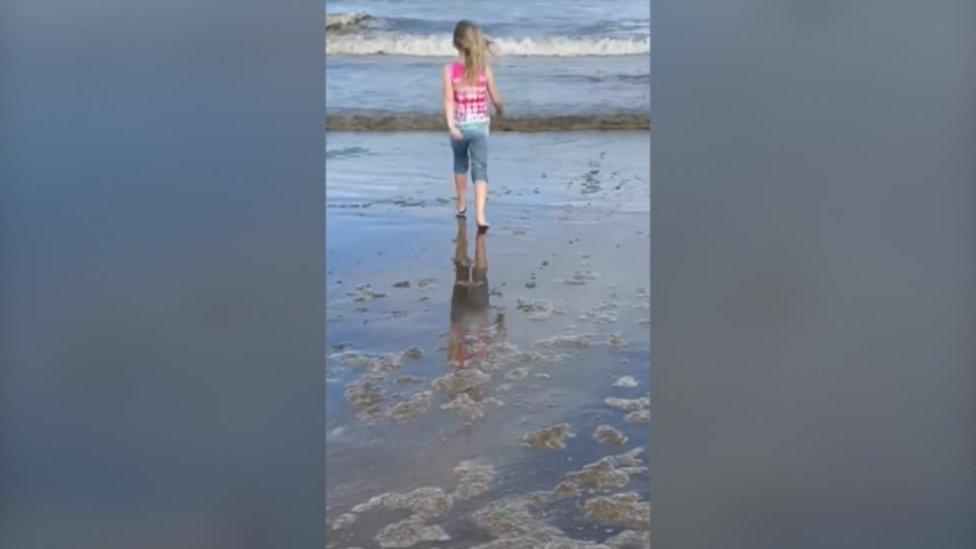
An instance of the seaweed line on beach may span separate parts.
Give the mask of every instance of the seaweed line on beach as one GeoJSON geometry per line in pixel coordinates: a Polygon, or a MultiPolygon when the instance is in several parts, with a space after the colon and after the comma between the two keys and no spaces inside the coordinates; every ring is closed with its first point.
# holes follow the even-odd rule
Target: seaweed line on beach
{"type": "MultiPolygon", "coordinates": [[[[616,114],[529,116],[493,119],[491,128],[493,132],[558,132],[591,130],[606,131],[635,131],[650,130],[651,121],[649,115],[641,113],[618,113],[616,114]]],[[[443,115],[418,113],[413,114],[389,113],[371,113],[367,114],[332,114],[326,116],[325,127],[327,131],[382,132],[403,132],[407,131],[440,132],[447,132],[443,115]]]]}

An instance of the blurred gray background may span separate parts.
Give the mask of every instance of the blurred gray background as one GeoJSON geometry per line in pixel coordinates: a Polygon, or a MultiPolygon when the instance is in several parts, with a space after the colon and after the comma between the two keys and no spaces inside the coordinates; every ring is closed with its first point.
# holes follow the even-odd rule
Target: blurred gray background
{"type": "Polygon", "coordinates": [[[655,548],[976,548],[976,322],[976,3],[969,1],[706,1],[652,3],[653,132],[652,255],[652,528],[655,548]]]}
{"type": "Polygon", "coordinates": [[[0,450],[0,546],[15,548],[127,548],[322,547],[323,525],[323,218],[322,7],[320,2],[231,0],[140,2],[110,0],[93,3],[15,0],[0,3],[0,450]]]}

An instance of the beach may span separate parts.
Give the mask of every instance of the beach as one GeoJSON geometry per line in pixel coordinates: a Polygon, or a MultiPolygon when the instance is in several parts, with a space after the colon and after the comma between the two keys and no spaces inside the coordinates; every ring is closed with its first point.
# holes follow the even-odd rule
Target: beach
{"type": "Polygon", "coordinates": [[[326,547],[649,547],[650,290],[650,113],[646,6],[616,1],[600,7],[570,1],[558,17],[539,18],[553,10],[541,2],[512,3],[506,12],[465,1],[431,17],[429,0],[328,3],[326,22],[326,547]],[[504,53],[493,62],[511,117],[493,119],[488,156],[490,230],[480,234],[474,221],[473,191],[469,189],[467,218],[456,219],[449,138],[443,126],[438,81],[446,36],[461,15],[481,20],[504,53]],[[620,6],[615,20],[600,14],[613,5],[620,6]]]}
{"type": "MultiPolygon", "coordinates": [[[[461,366],[450,363],[459,222],[454,217],[449,161],[446,136],[432,133],[333,133],[327,135],[327,410],[327,514],[331,547],[377,547],[376,535],[410,515],[400,508],[351,512],[380,495],[428,488],[450,494],[459,486],[458,465],[471,460],[493,471],[493,479],[479,496],[457,501],[431,521],[453,540],[441,546],[470,547],[493,541],[492,531],[471,518],[488,503],[553,491],[571,474],[604,458],[643,449],[630,479],[578,497],[557,498],[542,509],[546,517],[525,527],[539,536],[558,529],[566,538],[599,542],[634,527],[591,520],[575,506],[605,493],[635,492],[643,502],[648,500],[647,425],[639,417],[649,393],[649,134],[645,132],[558,132],[493,135],[490,163],[492,191],[489,207],[492,228],[483,236],[488,302],[484,323],[464,335],[488,352],[461,366]],[[528,447],[521,440],[527,433],[564,424],[574,436],[565,438],[563,450],[528,447]],[[448,407],[461,393],[486,404],[482,417],[467,421],[463,409],[448,407]],[[601,425],[613,426],[628,442],[606,445],[593,439],[601,425]],[[452,387],[453,374],[476,370],[481,374],[452,387]],[[634,385],[613,386],[623,376],[631,376],[634,385]],[[376,391],[359,391],[365,379],[376,391]]],[[[472,220],[460,221],[468,258],[475,259],[478,235],[472,220]]]]}

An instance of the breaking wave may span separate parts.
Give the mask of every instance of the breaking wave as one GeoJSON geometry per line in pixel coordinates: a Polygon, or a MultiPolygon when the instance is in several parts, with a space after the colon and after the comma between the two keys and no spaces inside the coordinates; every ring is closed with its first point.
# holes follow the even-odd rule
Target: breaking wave
{"type": "MultiPolygon", "coordinates": [[[[531,56],[554,57],[637,55],[650,53],[650,38],[572,37],[555,36],[519,39],[503,37],[493,39],[495,52],[502,56],[525,57],[531,56]]],[[[453,57],[457,54],[448,35],[382,35],[338,34],[326,36],[326,55],[391,55],[429,57],[453,57]]],[[[362,21],[348,24],[361,25],[362,21]]]]}
{"type": "Polygon", "coordinates": [[[340,13],[326,14],[325,27],[327,31],[346,32],[364,29],[383,28],[383,21],[365,13],[357,12],[344,12],[340,13]]]}

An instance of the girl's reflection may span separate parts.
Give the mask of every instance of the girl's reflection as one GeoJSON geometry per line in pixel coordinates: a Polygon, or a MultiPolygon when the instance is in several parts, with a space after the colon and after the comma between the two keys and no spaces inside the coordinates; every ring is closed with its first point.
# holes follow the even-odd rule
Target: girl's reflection
{"type": "Polygon", "coordinates": [[[486,358],[493,340],[501,335],[503,328],[503,318],[500,314],[494,324],[489,326],[489,299],[490,291],[487,278],[486,232],[479,231],[475,238],[475,258],[473,264],[468,256],[466,219],[458,219],[458,229],[453,263],[455,267],[455,282],[453,286],[451,304],[451,324],[448,354],[448,363],[462,368],[468,362],[486,358]]]}

